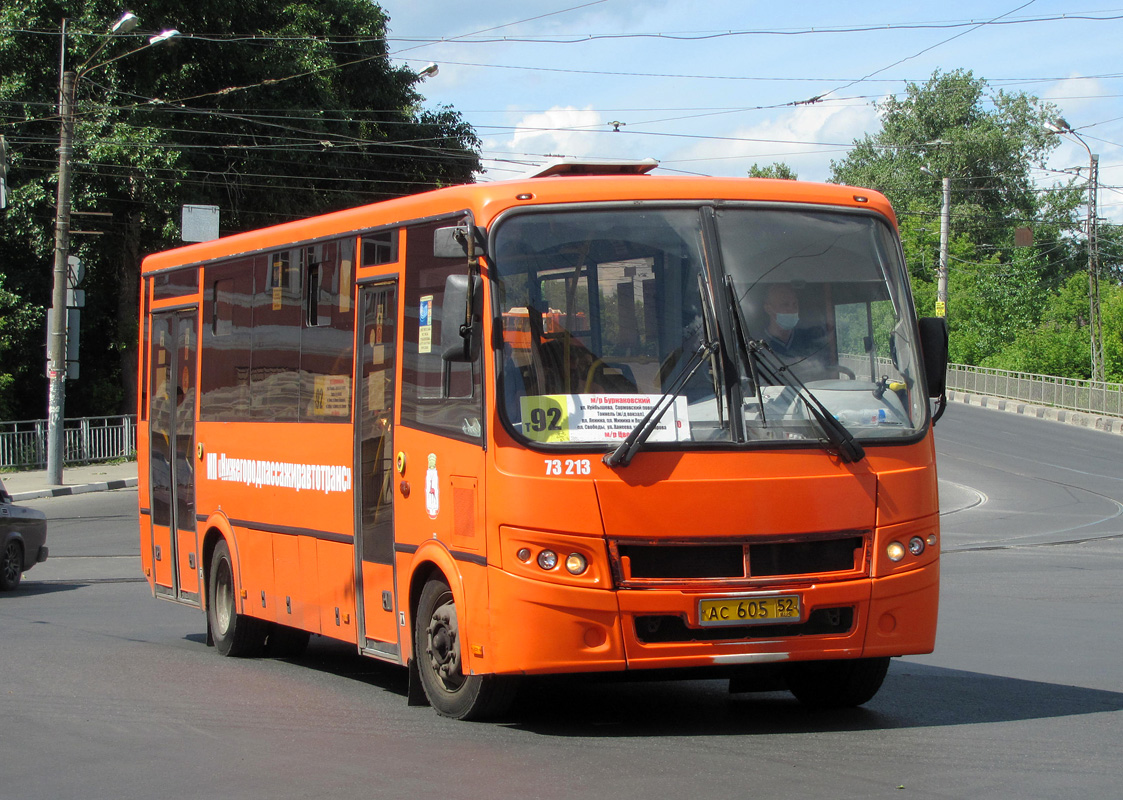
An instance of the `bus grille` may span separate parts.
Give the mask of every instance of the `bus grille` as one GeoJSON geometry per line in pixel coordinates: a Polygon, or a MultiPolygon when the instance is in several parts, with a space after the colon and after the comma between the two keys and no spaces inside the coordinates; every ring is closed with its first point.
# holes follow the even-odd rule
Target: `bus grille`
{"type": "Polygon", "coordinates": [[[616,583],[622,587],[646,587],[700,583],[724,585],[806,580],[845,580],[867,575],[869,571],[868,534],[861,531],[805,537],[787,537],[735,542],[640,542],[616,540],[609,543],[616,583]]]}

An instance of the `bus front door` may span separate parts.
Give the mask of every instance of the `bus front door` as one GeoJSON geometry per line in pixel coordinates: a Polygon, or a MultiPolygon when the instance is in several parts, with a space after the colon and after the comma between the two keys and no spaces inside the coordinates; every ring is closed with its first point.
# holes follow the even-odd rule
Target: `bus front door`
{"type": "Polygon", "coordinates": [[[363,650],[373,655],[395,660],[400,656],[397,617],[395,606],[394,537],[395,456],[393,431],[397,332],[397,288],[395,282],[379,282],[361,286],[359,298],[360,326],[356,368],[357,387],[356,430],[356,570],[357,612],[360,623],[360,644],[363,650]]]}
{"type": "Polygon", "coordinates": [[[150,476],[151,543],[156,593],[195,605],[200,605],[200,591],[195,510],[195,477],[194,473],[197,325],[197,309],[153,313],[151,327],[149,412],[150,430],[150,476]]]}

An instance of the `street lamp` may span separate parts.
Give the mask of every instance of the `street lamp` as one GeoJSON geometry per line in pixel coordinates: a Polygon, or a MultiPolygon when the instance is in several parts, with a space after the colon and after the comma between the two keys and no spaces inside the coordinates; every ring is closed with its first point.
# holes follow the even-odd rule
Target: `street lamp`
{"type": "MultiPolygon", "coordinates": [[[[941,179],[942,189],[942,198],[940,224],[940,244],[939,261],[937,271],[937,299],[935,312],[937,317],[946,317],[948,294],[948,270],[951,194],[951,178],[944,175],[941,179]]],[[[927,166],[922,166],[920,171],[932,177],[937,177],[927,166]]]]}
{"type": "Polygon", "coordinates": [[[65,399],[67,310],[66,305],[67,273],[70,239],[70,220],[73,137],[75,118],[74,109],[77,81],[90,72],[112,62],[178,35],[178,31],[168,30],[149,38],[147,44],[97,64],[90,65],[115,36],[131,32],[139,20],[133,13],[125,12],[110,29],[101,43],[76,71],[66,70],[66,19],[62,21],[61,35],[59,105],[60,132],[51,318],[48,340],[48,357],[47,372],[49,384],[48,405],[47,478],[50,484],[61,485],[65,449],[63,418],[65,399]]]}
{"type": "Polygon", "coordinates": [[[1087,143],[1063,118],[1059,117],[1043,126],[1048,133],[1056,135],[1070,135],[1084,147],[1089,157],[1087,236],[1089,287],[1091,370],[1091,380],[1101,382],[1105,380],[1102,323],[1098,282],[1098,224],[1097,215],[1098,155],[1093,153],[1087,143]]]}

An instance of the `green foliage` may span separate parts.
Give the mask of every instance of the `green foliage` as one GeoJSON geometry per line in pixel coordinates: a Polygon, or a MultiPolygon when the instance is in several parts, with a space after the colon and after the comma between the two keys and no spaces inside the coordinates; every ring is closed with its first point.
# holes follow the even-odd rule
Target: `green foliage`
{"type": "MultiPolygon", "coordinates": [[[[990,92],[986,82],[963,70],[935,73],[925,84],[909,84],[903,97],[892,96],[879,106],[882,129],[859,140],[845,159],[832,163],[833,181],[869,187],[886,193],[896,210],[918,310],[922,314],[934,314],[942,200],[941,178],[951,178],[948,302],[951,361],[979,365],[1026,364],[1017,368],[1040,372],[1062,360],[1050,357],[1035,366],[1026,362],[1041,350],[1029,346],[1029,333],[1039,331],[1052,298],[1086,262],[1079,225],[1074,218],[1082,197],[1081,187],[1075,182],[1042,193],[1030,179],[1030,167],[1040,163],[1057,142],[1045,130],[1044,123],[1057,116],[1057,108],[1023,93],[990,92]],[[1015,230],[1029,227],[1034,240],[1031,247],[1015,247],[1015,230]]],[[[1062,361],[1074,369],[1071,358],[1062,361]]]]}
{"type": "MultiPolygon", "coordinates": [[[[453,108],[422,109],[418,74],[389,62],[385,40],[387,16],[367,0],[273,3],[262,0],[201,0],[191,3],[154,0],[135,10],[143,18],[137,31],[107,39],[105,32],[122,11],[107,0],[29,0],[0,7],[0,129],[9,141],[11,204],[0,221],[0,246],[7,289],[40,316],[50,301],[58,146],[59,20],[67,17],[66,67],[79,72],[75,108],[73,209],[111,214],[107,217],[73,216],[72,228],[99,231],[99,236],[74,235],[70,249],[87,264],[86,307],[82,312],[81,379],[68,385],[67,416],[134,411],[139,261],[145,254],[178,245],[179,208],[184,204],[212,204],[221,207],[222,235],[468,180],[479,167],[477,135],[453,108]],[[173,27],[187,34],[153,47],[144,46],[152,32],[173,27]]],[[[10,353],[34,354],[35,369],[15,393],[0,386],[0,416],[43,417],[47,392],[42,372],[44,330],[20,327],[15,345],[0,356],[0,374],[15,374],[10,353]]]]}
{"type": "Polygon", "coordinates": [[[762,167],[755,163],[749,168],[748,173],[748,177],[792,180],[798,180],[798,176],[791,166],[783,162],[776,162],[762,167]]]}
{"type": "Polygon", "coordinates": [[[39,351],[23,352],[21,346],[24,341],[42,332],[41,324],[44,317],[40,308],[27,304],[16,294],[4,288],[4,276],[0,273],[0,419],[16,419],[19,412],[18,405],[12,402],[16,387],[25,385],[32,375],[43,370],[45,359],[44,349],[40,346],[39,351]]]}
{"type": "MultiPolygon", "coordinates": [[[[1073,274],[1058,292],[1048,298],[1036,326],[1020,331],[1013,342],[1001,353],[989,359],[986,366],[1010,370],[1079,378],[1090,378],[1089,292],[1087,272],[1073,274]]],[[[1112,304],[1117,308],[1120,304],[1119,291],[1115,289],[1111,293],[1115,299],[1112,304]]],[[[1112,349],[1118,356],[1122,353],[1116,333],[1116,346],[1112,349]]],[[[1118,365],[1123,367],[1123,359],[1118,365]]]]}

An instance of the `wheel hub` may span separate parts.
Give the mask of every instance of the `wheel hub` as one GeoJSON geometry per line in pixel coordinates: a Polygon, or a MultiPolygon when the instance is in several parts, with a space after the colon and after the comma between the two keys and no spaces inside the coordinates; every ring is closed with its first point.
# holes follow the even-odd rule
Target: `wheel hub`
{"type": "Polygon", "coordinates": [[[463,678],[460,661],[460,648],[458,644],[458,626],[455,607],[451,601],[434,610],[427,631],[428,644],[427,653],[432,668],[452,689],[459,685],[463,678]]]}

